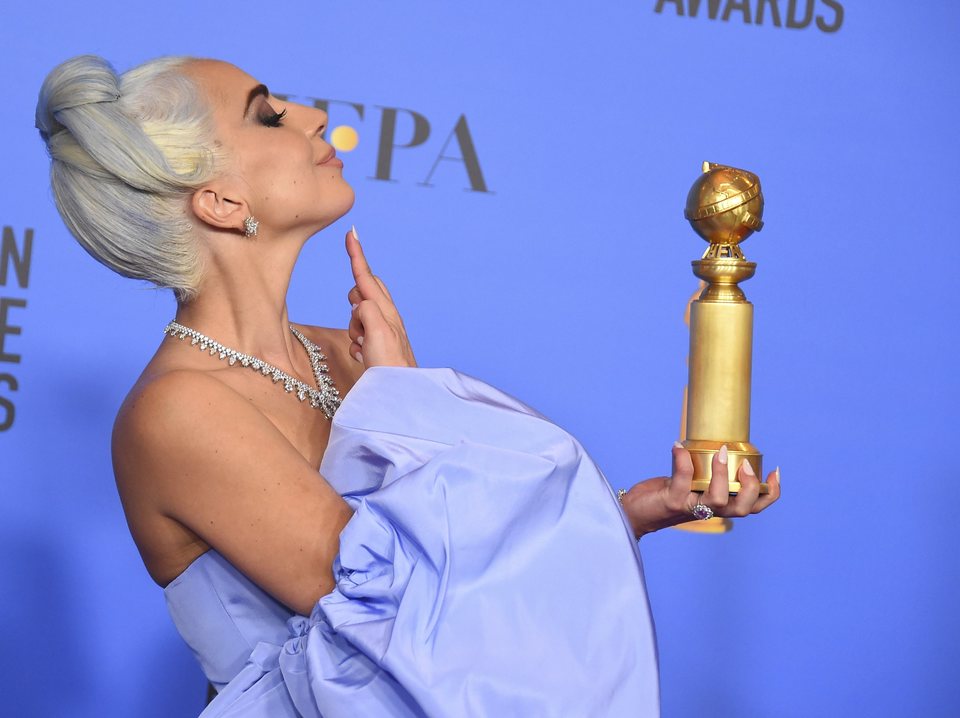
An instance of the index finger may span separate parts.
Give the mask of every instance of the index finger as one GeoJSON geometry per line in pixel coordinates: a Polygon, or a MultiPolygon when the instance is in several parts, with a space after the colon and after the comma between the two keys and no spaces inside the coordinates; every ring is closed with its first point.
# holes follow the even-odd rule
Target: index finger
{"type": "Polygon", "coordinates": [[[351,269],[357,286],[364,298],[372,299],[385,298],[382,288],[374,276],[368,264],[357,236],[355,228],[351,228],[346,237],[346,248],[351,264],[351,269]]]}

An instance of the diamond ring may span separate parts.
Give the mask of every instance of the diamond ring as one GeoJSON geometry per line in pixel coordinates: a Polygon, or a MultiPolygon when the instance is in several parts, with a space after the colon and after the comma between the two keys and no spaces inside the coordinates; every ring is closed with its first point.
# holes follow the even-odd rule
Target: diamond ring
{"type": "Polygon", "coordinates": [[[702,494],[698,499],[696,504],[691,511],[694,517],[699,520],[706,520],[714,517],[714,513],[712,509],[702,503],[702,494]]]}

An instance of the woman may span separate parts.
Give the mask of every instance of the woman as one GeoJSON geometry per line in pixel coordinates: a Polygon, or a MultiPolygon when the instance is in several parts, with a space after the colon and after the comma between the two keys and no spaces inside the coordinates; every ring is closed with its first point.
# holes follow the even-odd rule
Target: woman
{"type": "MultiPolygon", "coordinates": [[[[391,295],[369,268],[355,230],[346,235],[346,250],[354,280],[348,330],[289,324],[284,296],[303,243],[351,209],[354,193],[341,176],[342,163],[324,139],[325,112],[274,98],[262,84],[229,63],[166,57],[117,76],[103,59],[83,55],[51,71],[40,93],[36,122],[52,156],[51,178],[58,207],[70,231],[95,258],[120,273],[173,289],[178,301],[175,321],[118,412],[113,438],[114,471],[130,530],[151,576],[164,590],[175,622],[219,693],[203,716],[652,715],[658,713],[655,650],[635,537],[690,519],[693,509],[738,517],[763,510],[779,496],[779,474],[771,474],[766,497],[748,467],[739,474],[743,491],[729,498],[725,482],[714,482],[703,495],[690,492],[692,465],[685,449],[674,446],[674,475],[640,482],[618,500],[577,442],[531,409],[478,381],[449,370],[419,369],[391,295]]],[[[714,463],[715,475],[725,474],[725,450],[714,463]]]]}

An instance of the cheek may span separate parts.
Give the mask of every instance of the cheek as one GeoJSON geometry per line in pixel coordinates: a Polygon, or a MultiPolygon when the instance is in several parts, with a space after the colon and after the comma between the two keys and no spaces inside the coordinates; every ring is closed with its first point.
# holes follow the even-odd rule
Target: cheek
{"type": "Polygon", "coordinates": [[[245,155],[249,169],[258,173],[289,171],[299,168],[312,166],[313,152],[306,137],[278,129],[248,137],[245,155]]]}
{"type": "Polygon", "coordinates": [[[249,173],[244,176],[254,190],[263,199],[268,198],[272,201],[280,201],[313,189],[316,179],[311,159],[301,157],[277,150],[278,151],[267,151],[259,155],[249,166],[249,173]]]}

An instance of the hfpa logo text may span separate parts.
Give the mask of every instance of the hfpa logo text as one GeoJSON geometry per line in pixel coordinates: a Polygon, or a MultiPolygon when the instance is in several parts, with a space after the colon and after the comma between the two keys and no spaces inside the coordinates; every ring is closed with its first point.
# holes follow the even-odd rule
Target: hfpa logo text
{"type": "MultiPolygon", "coordinates": [[[[460,165],[459,175],[468,191],[489,193],[474,141],[464,114],[460,115],[439,145],[435,143],[428,144],[432,131],[430,122],[423,114],[409,109],[320,98],[306,97],[307,103],[327,112],[331,126],[346,114],[351,116],[327,131],[326,138],[338,151],[349,152],[356,148],[360,141],[359,132],[351,123],[356,123],[365,128],[376,122],[377,150],[370,179],[391,182],[399,181],[394,177],[394,161],[398,152],[405,153],[416,148],[420,161],[414,163],[405,155],[405,165],[417,164],[420,179],[416,184],[432,188],[440,175],[446,182],[452,171],[438,169],[447,164],[460,165]]],[[[273,92],[274,97],[287,101],[297,96],[273,92]]]]}

